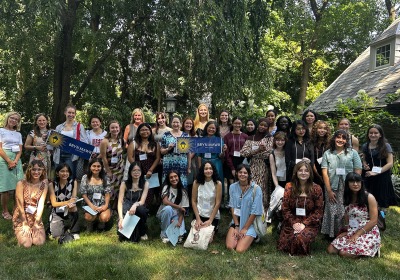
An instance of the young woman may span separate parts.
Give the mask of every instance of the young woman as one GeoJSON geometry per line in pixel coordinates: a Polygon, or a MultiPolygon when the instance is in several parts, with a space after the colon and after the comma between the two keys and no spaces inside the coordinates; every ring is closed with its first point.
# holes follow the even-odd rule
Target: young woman
{"type": "Polygon", "coordinates": [[[266,118],[268,122],[269,128],[268,127],[268,132],[272,135],[274,135],[277,130],[277,127],[275,123],[276,118],[277,114],[277,112],[273,109],[271,109],[266,112],[266,118]]]}
{"type": "Polygon", "coordinates": [[[348,137],[349,141],[349,147],[355,149],[358,153],[359,149],[359,142],[358,138],[351,134],[350,129],[351,125],[350,121],[346,118],[342,118],[338,123],[338,125],[337,129],[346,131],[349,135],[348,137]]]}
{"type": "Polygon", "coordinates": [[[132,113],[131,118],[131,123],[129,124],[125,127],[123,139],[127,146],[128,144],[132,142],[136,134],[137,129],[139,125],[145,122],[145,118],[144,114],[142,110],[138,108],[135,108],[132,113]]]}
{"type": "Polygon", "coordinates": [[[107,131],[106,131],[101,128],[102,122],[101,118],[97,116],[93,116],[90,120],[90,125],[92,129],[91,130],[87,130],[88,142],[91,145],[95,147],[94,151],[94,157],[100,157],[100,146],[101,142],[107,134],[107,131]]]}
{"type": "Polygon", "coordinates": [[[286,133],[279,131],[275,133],[273,140],[273,149],[269,157],[269,161],[271,170],[271,174],[272,178],[275,188],[280,187],[284,188],[288,180],[287,179],[286,169],[285,156],[285,145],[287,141],[286,133]]]}
{"type": "Polygon", "coordinates": [[[16,207],[12,218],[13,222],[13,228],[19,245],[28,248],[34,245],[43,245],[46,238],[42,218],[43,210],[48,188],[48,182],[46,178],[46,170],[42,161],[34,160],[29,164],[25,175],[25,179],[19,181],[16,187],[16,207]]]}
{"type": "MultiPolygon", "coordinates": [[[[116,199],[118,195],[118,190],[121,184],[123,176],[125,163],[124,159],[125,151],[125,144],[122,135],[119,123],[115,120],[110,122],[108,129],[109,131],[102,141],[100,145],[100,154],[104,168],[108,177],[109,182],[113,191],[111,201],[116,203],[116,199]]],[[[113,209],[116,210],[116,204],[113,203],[113,209]]]]}
{"type": "MultiPolygon", "coordinates": [[[[194,181],[197,176],[197,170],[198,170],[196,162],[195,154],[191,152],[190,157],[190,173],[188,169],[187,178],[187,188],[189,197],[191,197],[192,186],[194,181]]],[[[187,117],[183,120],[182,124],[181,131],[184,132],[190,136],[188,137],[197,137],[196,133],[194,129],[194,122],[192,118],[188,117],[187,117]]]]}
{"type": "Polygon", "coordinates": [[[364,256],[374,257],[377,253],[379,254],[381,238],[379,230],[377,226],[378,216],[378,209],[376,200],[372,194],[367,193],[362,182],[362,177],[353,171],[347,174],[345,182],[344,197],[345,212],[344,219],[345,226],[342,233],[331,243],[327,249],[328,253],[333,254],[339,254],[339,256],[353,258],[364,256]]]}
{"type": "Polygon", "coordinates": [[[172,130],[165,133],[162,138],[161,143],[160,151],[163,156],[163,175],[162,177],[164,181],[169,171],[174,170],[179,172],[182,183],[185,189],[187,189],[187,175],[190,171],[191,167],[191,160],[190,153],[177,153],[174,151],[177,141],[177,137],[190,137],[187,133],[181,131],[181,119],[177,116],[173,116],[172,121],[172,130]]]}
{"type": "Polygon", "coordinates": [[[112,189],[105,172],[103,167],[103,163],[102,159],[98,158],[93,158],[89,163],[88,169],[89,167],[88,173],[83,176],[81,181],[80,188],[80,192],[84,200],[85,204],[91,208],[97,214],[92,214],[87,211],[85,211],[84,217],[87,223],[87,227],[88,231],[93,231],[93,224],[97,219],[99,220],[98,229],[102,231],[105,227],[105,223],[109,221],[111,216],[110,205],[110,200],[112,189]]]}
{"type": "Polygon", "coordinates": [[[251,180],[250,166],[241,164],[237,167],[236,172],[238,181],[234,183],[230,186],[230,200],[229,205],[232,218],[226,239],[226,246],[227,248],[241,253],[246,251],[257,237],[257,235],[253,225],[255,218],[263,213],[262,202],[262,191],[260,187],[251,180]]]}
{"type": "MultiPolygon", "coordinates": [[[[156,142],[161,143],[162,138],[165,133],[172,130],[171,128],[167,126],[167,117],[165,113],[163,112],[157,112],[156,115],[156,124],[154,129],[153,127],[153,132],[154,138],[156,142]]],[[[171,123],[172,125],[172,121],[171,119],[171,123]]]]}
{"type": "Polygon", "coordinates": [[[313,183],[312,169],[309,163],[302,161],[295,165],[292,179],[290,183],[286,186],[282,206],[283,222],[277,249],[292,255],[310,255],[311,251],[311,244],[315,239],[318,233],[320,223],[323,213],[323,198],[322,191],[319,185],[313,183]]]}
{"type": "Polygon", "coordinates": [[[21,116],[16,112],[9,112],[6,116],[4,121],[3,128],[0,128],[0,187],[2,210],[2,217],[7,220],[11,220],[12,217],[8,210],[9,192],[15,190],[17,184],[23,177],[23,173],[22,164],[20,159],[22,154],[22,134],[19,132],[21,123],[21,116]]]}
{"type": "Polygon", "coordinates": [[[225,110],[222,110],[219,116],[218,122],[220,131],[220,134],[222,138],[231,131],[231,122],[229,112],[225,110]]]}
{"type": "Polygon", "coordinates": [[[309,131],[306,124],[303,120],[298,120],[293,123],[290,135],[289,140],[286,144],[285,149],[285,159],[287,167],[287,178],[292,178],[293,174],[294,165],[303,160],[308,160],[311,166],[314,167],[314,148],[310,140],[309,131]]]}
{"type": "Polygon", "coordinates": [[[201,165],[197,179],[193,182],[192,199],[192,206],[196,222],[195,226],[198,231],[201,227],[206,227],[212,225],[214,226],[214,232],[218,232],[218,227],[220,216],[219,208],[221,203],[222,193],[222,184],[218,179],[215,167],[210,161],[207,161],[201,165]]]}
{"type": "Polygon", "coordinates": [[[168,227],[173,221],[177,221],[177,226],[180,230],[179,236],[178,243],[183,243],[183,235],[186,233],[184,220],[185,208],[189,207],[189,200],[186,192],[184,189],[178,172],[174,171],[170,171],[167,175],[165,180],[163,184],[162,195],[162,203],[159,208],[156,216],[160,220],[161,224],[161,232],[160,236],[163,243],[168,243],[169,239],[167,238],[166,231],[168,227]]]}
{"type": "Polygon", "coordinates": [[[258,123],[257,133],[247,139],[240,153],[243,156],[250,159],[250,167],[253,181],[262,188],[263,199],[264,209],[268,209],[269,195],[272,191],[267,188],[268,187],[267,183],[269,174],[266,162],[272,150],[273,143],[273,139],[268,132],[268,122],[266,118],[261,118],[258,123]]]}
{"type": "MultiPolygon", "coordinates": [[[[66,121],[56,127],[55,131],[61,134],[75,139],[88,144],[88,139],[86,133],[86,131],[83,125],[75,120],[76,114],[76,107],[72,105],[68,105],[65,109],[64,113],[66,117],[66,121]]],[[[75,180],[77,173],[76,175],[76,170],[79,157],[66,152],[62,151],[58,148],[55,148],[53,156],[53,160],[56,166],[62,163],[67,163],[71,168],[72,172],[72,176],[75,180]]]]}
{"type": "Polygon", "coordinates": [[[304,112],[302,116],[302,121],[304,121],[306,123],[308,130],[310,134],[312,133],[312,129],[315,122],[318,121],[318,117],[315,111],[309,109],[305,111],[304,112]]]}
{"type": "Polygon", "coordinates": [[[344,213],[343,200],[344,182],[346,175],[350,172],[355,172],[361,174],[361,169],[362,167],[361,160],[358,154],[354,149],[350,149],[348,145],[348,133],[343,130],[337,130],[331,139],[329,149],[324,153],[321,165],[323,179],[325,187],[325,196],[326,200],[322,226],[321,227],[321,232],[330,238],[334,238],[338,234],[344,213]]]}
{"type": "MultiPolygon", "coordinates": [[[[142,172],[145,174],[146,179],[150,178],[155,170],[160,160],[160,146],[154,139],[150,125],[146,123],[141,123],[137,130],[138,132],[135,136],[134,141],[131,142],[128,147],[128,160],[130,163],[135,162],[140,162],[142,168],[142,172]]],[[[154,195],[159,192],[159,188],[150,188],[146,200],[146,206],[149,210],[153,201],[154,195]]]]}
{"type": "Polygon", "coordinates": [[[396,199],[391,178],[391,169],[393,166],[393,152],[391,147],[385,137],[384,132],[381,126],[376,124],[369,127],[366,135],[367,142],[362,146],[363,158],[363,164],[365,172],[365,182],[367,190],[375,197],[380,207],[387,208],[392,205],[396,205],[396,199]]]}
{"type": "Polygon", "coordinates": [[[209,120],[209,112],[208,108],[206,104],[200,104],[197,109],[195,118],[194,123],[196,133],[200,138],[203,134],[203,131],[205,126],[209,120]]]}
{"type": "Polygon", "coordinates": [[[229,173],[227,174],[229,179],[229,184],[232,184],[234,181],[236,171],[236,167],[243,162],[244,158],[240,153],[240,152],[249,136],[241,131],[242,127],[242,120],[238,117],[234,117],[232,123],[232,127],[233,127],[232,131],[227,134],[224,138],[224,142],[227,147],[225,155],[225,160],[229,169],[229,173]]]}
{"type": "MultiPolygon", "coordinates": [[[[118,215],[119,217],[118,228],[122,229],[123,220],[127,212],[131,215],[137,215],[140,219],[128,241],[137,242],[140,240],[148,240],[147,231],[147,223],[146,225],[148,210],[145,206],[145,202],[148,191],[148,182],[145,181],[144,174],[138,162],[133,162],[130,166],[128,172],[128,179],[124,182],[122,182],[119,193],[118,202],[118,215]]],[[[126,237],[118,232],[119,239],[120,241],[127,240],[126,237]]]]}
{"type": "Polygon", "coordinates": [[[79,235],[78,210],[75,203],[77,198],[77,191],[78,187],[76,181],[71,178],[72,172],[68,164],[64,163],[57,166],[55,170],[56,178],[55,176],[54,182],[49,184],[49,192],[52,209],[50,215],[50,230],[52,237],[57,238],[61,236],[66,231],[65,226],[65,221],[69,219],[70,221],[69,231],[74,237],[74,239],[79,239],[79,235]]]}
{"type": "Polygon", "coordinates": [[[317,121],[314,125],[312,130],[311,137],[311,141],[314,147],[314,165],[313,169],[314,173],[314,181],[322,187],[323,187],[322,171],[321,166],[323,153],[328,149],[331,136],[331,131],[328,123],[324,121],[317,121]]]}
{"type": "Polygon", "coordinates": [[[24,146],[25,149],[31,151],[29,162],[35,160],[41,160],[44,164],[48,173],[47,175],[48,179],[51,171],[51,152],[47,148],[46,142],[48,134],[50,128],[49,124],[48,117],[42,113],[38,113],[35,117],[33,130],[31,130],[26,139],[24,146]]]}
{"type": "Polygon", "coordinates": [[[290,128],[292,127],[292,123],[289,117],[285,116],[281,116],[277,119],[276,123],[277,127],[277,131],[281,131],[285,132],[287,136],[290,135],[290,128]]]}
{"type": "Polygon", "coordinates": [[[253,119],[248,119],[246,122],[245,132],[248,136],[252,136],[256,134],[257,130],[257,122],[253,119]]]}

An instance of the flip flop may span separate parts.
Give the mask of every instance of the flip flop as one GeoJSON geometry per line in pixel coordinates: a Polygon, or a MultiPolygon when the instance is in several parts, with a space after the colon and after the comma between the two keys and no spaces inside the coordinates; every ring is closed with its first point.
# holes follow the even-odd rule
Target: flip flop
{"type": "Polygon", "coordinates": [[[3,218],[7,220],[11,220],[12,218],[12,217],[9,212],[3,212],[2,215],[3,218]]]}

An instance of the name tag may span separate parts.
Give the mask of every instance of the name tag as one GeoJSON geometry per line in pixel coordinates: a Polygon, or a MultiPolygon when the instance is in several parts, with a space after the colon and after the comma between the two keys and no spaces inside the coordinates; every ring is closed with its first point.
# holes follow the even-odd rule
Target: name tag
{"type": "Polygon", "coordinates": [[[118,157],[112,157],[111,160],[111,164],[115,164],[118,163],[118,157]]]}
{"type": "Polygon", "coordinates": [[[317,159],[317,161],[320,165],[322,163],[322,159],[324,158],[321,157],[317,159]]]}
{"type": "Polygon", "coordinates": [[[66,207],[64,206],[60,207],[56,207],[56,213],[64,213],[66,207]]]}
{"type": "Polygon", "coordinates": [[[284,177],[285,173],[285,170],[277,170],[276,175],[278,177],[284,177]]]}
{"type": "Polygon", "coordinates": [[[147,160],[147,154],[140,154],[139,157],[140,161],[147,160]]]}
{"type": "Polygon", "coordinates": [[[306,216],[306,212],[305,208],[296,208],[296,216],[306,216]]]}
{"type": "Polygon", "coordinates": [[[336,175],[345,175],[345,168],[336,168],[336,175]]]}
{"type": "Polygon", "coordinates": [[[27,213],[32,214],[34,214],[36,212],[37,208],[38,207],[30,206],[32,205],[29,206],[25,209],[27,213]]]}
{"type": "Polygon", "coordinates": [[[11,147],[11,151],[15,153],[20,151],[20,146],[19,145],[15,145],[11,147]]]}
{"type": "Polygon", "coordinates": [[[373,166],[372,171],[373,172],[380,174],[382,171],[382,167],[377,166],[373,166]]]}
{"type": "Polygon", "coordinates": [[[211,153],[205,153],[204,156],[204,158],[211,158],[211,153]]]}
{"type": "Polygon", "coordinates": [[[253,150],[258,150],[259,149],[259,145],[252,145],[252,150],[255,151],[253,150]]]}
{"type": "Polygon", "coordinates": [[[349,226],[352,228],[358,228],[359,226],[359,222],[355,219],[350,219],[349,222],[349,226]]]}
{"type": "Polygon", "coordinates": [[[240,209],[238,208],[234,208],[234,215],[238,216],[239,218],[240,216],[240,209]]]}
{"type": "Polygon", "coordinates": [[[94,193],[93,195],[93,199],[100,200],[102,196],[101,193],[94,193]]]}
{"type": "Polygon", "coordinates": [[[304,159],[296,159],[295,163],[296,161],[296,164],[302,161],[304,159]]]}
{"type": "Polygon", "coordinates": [[[241,156],[240,151],[234,151],[234,157],[240,157],[241,156]]]}

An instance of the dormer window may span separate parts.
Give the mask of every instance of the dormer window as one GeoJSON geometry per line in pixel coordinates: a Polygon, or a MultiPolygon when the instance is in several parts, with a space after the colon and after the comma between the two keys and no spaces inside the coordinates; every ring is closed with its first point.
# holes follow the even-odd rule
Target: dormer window
{"type": "Polygon", "coordinates": [[[390,61],[391,48],[390,44],[387,44],[376,48],[375,67],[380,67],[385,65],[389,65],[390,61]]]}

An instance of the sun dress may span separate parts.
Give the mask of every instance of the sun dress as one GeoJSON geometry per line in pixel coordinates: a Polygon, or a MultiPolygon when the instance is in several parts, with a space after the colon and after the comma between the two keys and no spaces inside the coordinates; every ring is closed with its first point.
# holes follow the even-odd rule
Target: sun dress
{"type": "Polygon", "coordinates": [[[356,231],[365,226],[369,221],[369,214],[367,206],[359,206],[356,204],[349,204],[345,209],[349,217],[349,226],[348,230],[347,235],[343,237],[337,238],[331,243],[336,249],[355,255],[360,256],[368,256],[372,257],[375,256],[380,247],[381,239],[379,230],[376,224],[371,230],[366,233],[362,234],[356,241],[351,243],[347,243],[348,239],[350,239],[356,231]]]}
{"type": "MultiPolygon", "coordinates": [[[[36,218],[36,210],[34,214],[29,213],[25,210],[28,206],[37,207],[40,199],[48,183],[46,179],[41,182],[37,192],[35,193],[31,191],[30,184],[26,180],[22,180],[23,186],[23,205],[25,213],[26,221],[27,224],[30,228],[29,235],[33,234],[32,227],[34,226],[36,218]]],[[[17,205],[14,211],[13,216],[13,228],[16,235],[22,232],[23,221],[20,215],[20,210],[17,205]]],[[[44,226],[42,220],[38,224],[41,232],[42,230],[44,236],[44,226]]]]}
{"type": "Polygon", "coordinates": [[[267,181],[269,176],[268,169],[266,162],[272,150],[272,137],[266,137],[258,141],[251,140],[254,138],[247,139],[243,147],[240,152],[241,156],[248,158],[247,157],[251,156],[252,149],[258,149],[262,141],[267,142],[266,150],[259,152],[251,157],[250,163],[251,177],[254,182],[261,187],[263,196],[263,203],[264,209],[269,209],[269,195],[272,191],[268,190],[267,187],[268,186],[267,181]]]}
{"type": "Polygon", "coordinates": [[[112,178],[110,178],[110,184],[113,190],[114,190],[114,194],[116,194],[118,189],[119,189],[123,177],[125,165],[124,156],[124,148],[122,144],[122,141],[119,139],[117,143],[112,143],[109,139],[107,148],[106,153],[107,158],[109,167],[112,173],[112,178]],[[117,162],[116,163],[112,163],[112,158],[116,158],[117,162]]]}
{"type": "MultiPolygon", "coordinates": [[[[188,159],[188,153],[175,153],[173,149],[163,156],[163,164],[162,181],[164,182],[165,178],[169,171],[174,170],[180,173],[180,177],[183,185],[186,190],[187,186],[187,181],[188,159]]],[[[161,141],[161,147],[165,149],[171,144],[177,144],[177,138],[173,136],[171,132],[167,130],[164,134],[161,141]]],[[[183,132],[179,137],[189,137],[188,133],[183,132]]]]}
{"type": "MultiPolygon", "coordinates": [[[[365,185],[368,191],[369,192],[374,195],[380,207],[388,208],[390,206],[396,205],[396,198],[391,177],[391,169],[390,169],[375,176],[365,177],[364,178],[365,185]]],[[[378,149],[370,149],[366,142],[362,147],[362,151],[364,155],[364,158],[371,170],[375,166],[382,167],[387,164],[386,158],[380,159],[378,149]]],[[[391,146],[386,142],[388,153],[393,153],[391,146]]]]}
{"type": "Polygon", "coordinates": [[[315,183],[313,186],[310,195],[306,197],[302,196],[292,197],[292,192],[293,188],[290,182],[288,183],[285,188],[284,196],[282,206],[283,222],[282,229],[278,243],[278,250],[284,251],[293,255],[309,255],[311,250],[311,244],[315,239],[319,231],[320,221],[323,214],[323,196],[321,187],[315,183]],[[299,233],[294,234],[293,224],[302,222],[306,227],[299,233]],[[305,208],[306,216],[302,216],[296,215],[296,208],[305,208]]]}
{"type": "MultiPolygon", "coordinates": [[[[50,150],[46,149],[46,151],[39,151],[35,149],[35,150],[31,152],[29,160],[29,164],[30,163],[34,160],[38,160],[42,161],[47,170],[47,175],[49,179],[51,175],[51,154],[50,150]]],[[[37,136],[34,132],[34,130],[31,130],[29,134],[32,138],[33,140],[32,145],[35,146],[46,146],[46,141],[42,139],[44,138],[41,136],[37,136]]],[[[41,131],[41,135],[47,135],[48,131],[46,129],[45,131],[41,131]]]]}

